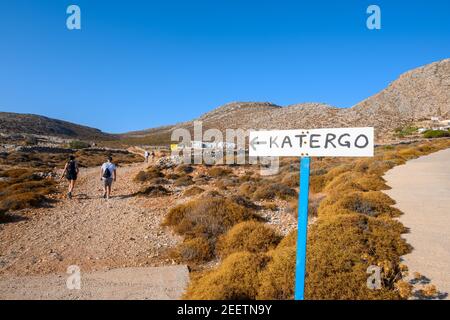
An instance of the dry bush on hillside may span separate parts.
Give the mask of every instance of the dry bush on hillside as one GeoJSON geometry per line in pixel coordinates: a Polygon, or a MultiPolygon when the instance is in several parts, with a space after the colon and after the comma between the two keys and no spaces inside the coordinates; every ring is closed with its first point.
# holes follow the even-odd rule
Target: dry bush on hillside
{"type": "Polygon", "coordinates": [[[192,280],[188,288],[184,297],[187,299],[212,300],[253,300],[257,297],[259,285],[259,278],[258,274],[265,266],[267,259],[265,255],[246,252],[237,252],[227,257],[218,268],[209,272],[205,273],[202,277],[192,280]]]}
{"type": "Polygon", "coordinates": [[[260,252],[265,252],[270,249],[275,247],[281,239],[281,236],[277,234],[275,230],[267,226],[260,222],[252,221],[248,221],[237,224],[226,233],[219,238],[216,247],[218,254],[223,257],[235,252],[244,251],[255,253],[260,252]]]}
{"type": "Polygon", "coordinates": [[[144,171],[141,171],[135,176],[134,180],[137,182],[141,182],[141,183],[150,181],[151,180],[157,178],[161,178],[164,176],[160,169],[156,167],[152,167],[144,171]]]}
{"type": "Polygon", "coordinates": [[[173,173],[167,173],[165,176],[165,178],[171,180],[175,180],[181,177],[179,176],[181,175],[171,172],[173,173]]]}
{"type": "Polygon", "coordinates": [[[154,185],[166,185],[170,183],[170,181],[168,179],[160,177],[156,178],[152,178],[149,182],[149,184],[154,185]]]}
{"type": "Polygon", "coordinates": [[[257,188],[253,195],[253,199],[258,200],[267,199],[265,200],[271,199],[275,199],[273,198],[277,197],[281,199],[286,200],[293,198],[295,198],[298,196],[297,192],[293,189],[283,184],[275,183],[271,183],[269,184],[263,184],[257,188]]]}
{"type": "Polygon", "coordinates": [[[248,198],[252,198],[253,194],[256,190],[257,189],[257,185],[253,182],[244,182],[239,188],[238,192],[239,194],[248,198]]]}
{"type": "Polygon", "coordinates": [[[399,265],[401,255],[408,253],[410,249],[400,235],[404,230],[401,224],[391,219],[378,219],[359,215],[354,214],[350,215],[333,216],[311,226],[308,237],[308,254],[306,290],[307,299],[397,299],[401,297],[394,290],[395,280],[399,280],[396,273],[393,278],[383,278],[383,288],[379,290],[371,290],[366,287],[367,276],[366,271],[368,266],[377,265],[386,261],[395,266],[399,265]]]}
{"type": "Polygon", "coordinates": [[[213,253],[210,243],[206,239],[199,237],[200,238],[187,239],[176,247],[171,253],[172,257],[174,257],[177,261],[182,262],[186,262],[198,264],[204,263],[212,259],[213,253]]]}
{"type": "Polygon", "coordinates": [[[384,179],[378,176],[374,175],[365,174],[357,172],[346,172],[337,176],[328,183],[324,189],[325,192],[343,192],[352,190],[357,191],[373,191],[389,189],[388,188],[385,183],[384,179]]]}
{"type": "Polygon", "coordinates": [[[171,209],[165,218],[164,225],[173,227],[175,232],[188,238],[203,237],[207,239],[215,239],[220,235],[224,233],[237,223],[248,220],[256,220],[261,219],[250,209],[242,206],[235,203],[230,199],[222,197],[216,197],[214,198],[205,198],[192,200],[186,203],[178,205],[171,209]]]}
{"type": "Polygon", "coordinates": [[[185,186],[189,186],[194,184],[192,177],[189,175],[185,175],[180,177],[174,181],[173,185],[179,187],[185,186]]]}
{"type": "Polygon", "coordinates": [[[41,206],[50,201],[47,197],[50,194],[56,192],[55,181],[48,179],[43,179],[33,171],[28,169],[12,169],[0,171],[0,175],[3,179],[0,183],[0,220],[6,219],[6,213],[12,211],[41,206]]]}
{"type": "Polygon", "coordinates": [[[204,192],[205,190],[199,187],[195,186],[194,186],[187,189],[183,192],[183,196],[188,197],[195,196],[200,194],[204,192]]]}
{"type": "Polygon", "coordinates": [[[282,300],[293,299],[295,280],[295,271],[294,273],[296,262],[296,246],[289,246],[287,247],[282,247],[278,248],[272,252],[270,252],[270,260],[265,269],[259,274],[260,286],[258,289],[258,294],[256,298],[266,300],[282,300]]]}
{"type": "Polygon", "coordinates": [[[194,170],[194,169],[191,165],[185,164],[181,164],[176,167],[174,171],[178,174],[183,175],[192,173],[194,170]]]}
{"type": "Polygon", "coordinates": [[[395,203],[390,197],[383,193],[378,191],[360,192],[351,192],[334,193],[330,194],[326,199],[321,202],[318,209],[318,213],[320,216],[325,215],[334,215],[358,213],[374,217],[382,215],[387,215],[393,217],[399,216],[401,211],[391,206],[395,203]]]}
{"type": "Polygon", "coordinates": [[[284,175],[282,179],[281,178],[281,183],[291,188],[298,188],[299,186],[299,174],[297,173],[289,173],[285,175],[284,175]]]}
{"type": "Polygon", "coordinates": [[[215,178],[221,177],[228,176],[232,174],[232,170],[231,170],[228,168],[216,166],[211,168],[208,171],[208,175],[215,178]]]}
{"type": "Polygon", "coordinates": [[[170,195],[171,193],[169,190],[164,187],[160,185],[150,185],[152,186],[147,186],[140,189],[138,193],[138,195],[140,195],[148,197],[158,197],[170,195]]]}
{"type": "Polygon", "coordinates": [[[261,208],[249,199],[245,197],[238,195],[234,195],[229,198],[233,201],[233,202],[244,207],[255,210],[257,210],[261,208]]]}

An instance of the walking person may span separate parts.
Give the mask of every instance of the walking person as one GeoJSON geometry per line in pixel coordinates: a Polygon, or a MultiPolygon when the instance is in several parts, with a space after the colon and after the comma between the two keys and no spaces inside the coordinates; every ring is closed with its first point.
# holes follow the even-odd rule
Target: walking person
{"type": "Polygon", "coordinates": [[[112,157],[108,155],[107,161],[102,165],[101,170],[101,180],[103,181],[104,193],[103,198],[108,199],[110,198],[113,180],[115,183],[117,177],[116,172],[116,165],[112,163],[112,157]]]}
{"type": "Polygon", "coordinates": [[[154,162],[155,158],[155,153],[153,150],[151,154],[152,158],[152,162],[154,162]]]}
{"type": "Polygon", "coordinates": [[[78,164],[75,159],[75,158],[72,154],[69,158],[69,160],[65,165],[64,170],[60,179],[61,181],[65,176],[69,183],[69,184],[67,196],[70,200],[72,198],[72,194],[79,171],[78,164]]]}
{"type": "Polygon", "coordinates": [[[148,164],[149,156],[149,152],[146,150],[144,154],[146,164],[147,162],[148,164]]]}

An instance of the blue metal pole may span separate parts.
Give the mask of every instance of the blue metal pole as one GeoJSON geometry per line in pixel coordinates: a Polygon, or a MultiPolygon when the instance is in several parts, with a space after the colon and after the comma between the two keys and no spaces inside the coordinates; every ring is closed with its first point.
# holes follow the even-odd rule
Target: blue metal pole
{"type": "Polygon", "coordinates": [[[298,207],[298,226],[296,268],[295,291],[295,300],[304,300],[305,277],[306,261],[307,234],[308,218],[308,205],[309,187],[310,165],[310,158],[308,157],[301,158],[300,171],[300,189],[298,207]]]}

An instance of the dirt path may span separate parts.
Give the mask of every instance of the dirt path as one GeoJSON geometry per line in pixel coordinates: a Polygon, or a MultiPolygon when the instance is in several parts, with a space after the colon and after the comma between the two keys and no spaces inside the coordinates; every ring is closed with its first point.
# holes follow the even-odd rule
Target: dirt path
{"type": "Polygon", "coordinates": [[[411,253],[403,257],[411,272],[418,272],[431,280],[443,294],[450,294],[450,148],[420,158],[409,161],[404,165],[396,167],[388,172],[384,177],[392,189],[385,192],[397,202],[397,207],[405,214],[400,217],[400,221],[411,231],[404,236],[414,249],[411,253]]]}
{"type": "Polygon", "coordinates": [[[161,198],[146,198],[133,196],[140,186],[132,181],[138,171],[144,169],[144,164],[136,164],[118,169],[118,181],[113,187],[113,197],[108,201],[102,198],[102,188],[98,168],[82,170],[76,187],[74,200],[61,199],[51,208],[32,209],[21,213],[26,219],[22,221],[0,225],[0,281],[14,276],[37,275],[65,273],[69,265],[78,265],[82,272],[105,271],[116,268],[133,267],[158,266],[171,264],[172,262],[163,258],[165,251],[181,240],[169,230],[160,226],[172,196],[161,198]]]}

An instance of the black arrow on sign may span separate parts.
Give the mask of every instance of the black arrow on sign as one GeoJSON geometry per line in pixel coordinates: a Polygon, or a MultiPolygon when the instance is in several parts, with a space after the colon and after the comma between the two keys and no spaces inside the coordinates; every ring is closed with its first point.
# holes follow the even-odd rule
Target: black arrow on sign
{"type": "Polygon", "coordinates": [[[255,144],[256,145],[260,145],[267,144],[267,141],[257,141],[258,137],[257,136],[250,141],[250,145],[255,152],[256,150],[255,144]]]}

